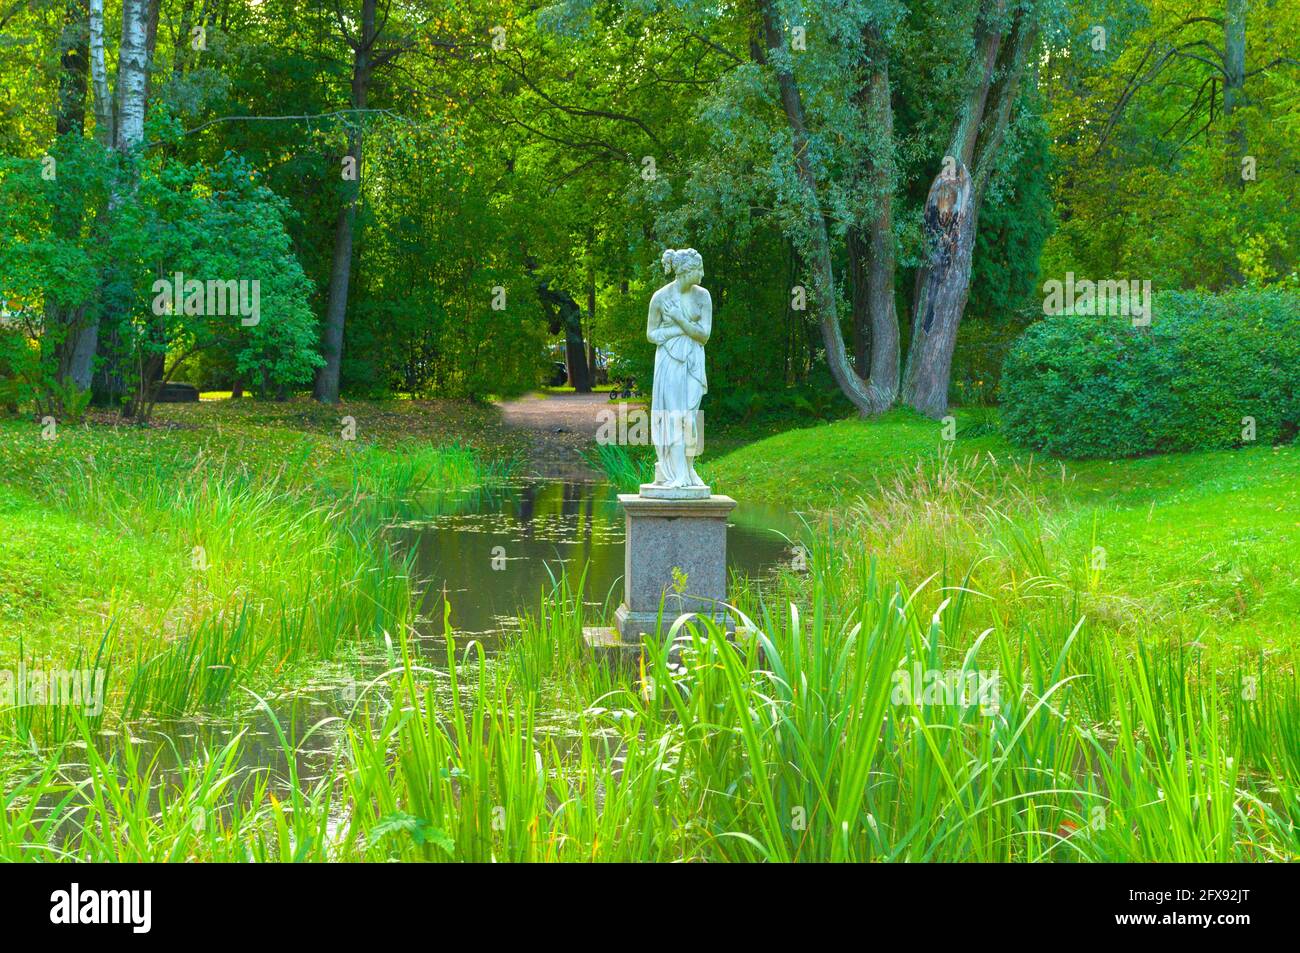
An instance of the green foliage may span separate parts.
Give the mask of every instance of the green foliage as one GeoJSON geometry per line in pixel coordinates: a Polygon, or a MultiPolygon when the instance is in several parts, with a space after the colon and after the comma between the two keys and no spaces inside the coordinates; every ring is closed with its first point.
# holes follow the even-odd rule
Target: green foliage
{"type": "Polygon", "coordinates": [[[43,377],[39,354],[22,332],[13,327],[0,325],[0,410],[17,412],[19,407],[39,399],[39,388],[33,385],[43,377]]]}
{"type": "Polygon", "coordinates": [[[1043,108],[1037,93],[1026,93],[1021,99],[1019,118],[1009,145],[1015,150],[1006,165],[1006,174],[995,180],[981,209],[972,264],[970,295],[957,348],[963,348],[968,323],[973,319],[1004,326],[1007,316],[1037,301],[1037,283],[1040,253],[1055,225],[1050,187],[1052,167],[1051,131],[1041,112],[1043,108]]]}
{"type": "Polygon", "coordinates": [[[104,228],[92,211],[106,204],[114,170],[108,153],[91,140],[68,134],[53,144],[46,155],[36,160],[0,155],[0,402],[31,407],[40,413],[78,414],[84,403],[62,376],[73,326],[97,316],[100,272],[109,256],[104,228]]]}
{"type": "Polygon", "coordinates": [[[717,458],[705,457],[700,473],[720,493],[762,500],[797,512],[825,512],[846,506],[859,497],[870,493],[879,481],[889,479],[899,470],[946,454],[979,456],[1007,450],[1004,439],[988,436],[983,411],[956,409],[956,441],[944,439],[944,424],[903,408],[897,408],[870,421],[856,416],[814,426],[792,427],[787,419],[779,433],[746,443],[717,458]]]}
{"type": "MultiPolygon", "coordinates": [[[[237,372],[265,392],[307,382],[322,360],[316,350],[316,324],[309,306],[311,286],[294,254],[284,222],[292,214],[286,203],[258,181],[255,171],[241,157],[228,153],[212,167],[182,164],[161,150],[145,158],[134,197],[115,215],[111,254],[122,307],[107,318],[101,332],[114,340],[128,379],[139,383],[139,367],[150,360],[168,368],[198,352],[215,348],[232,356],[237,372]],[[228,305],[226,314],[208,314],[209,302],[192,311],[187,290],[183,307],[176,309],[160,282],[170,283],[178,272],[189,280],[257,283],[259,314],[247,317],[228,305]]],[[[169,131],[164,117],[153,120],[161,133],[169,131]]]]}
{"type": "Polygon", "coordinates": [[[1185,647],[1123,653],[1107,634],[1071,620],[1065,595],[1036,595],[1056,609],[1034,630],[973,632],[966,616],[978,593],[886,584],[873,567],[844,580],[824,561],[840,543],[833,536],[815,548],[804,604],[758,604],[744,635],[731,639],[710,624],[676,624],[645,644],[635,673],[614,673],[581,644],[582,603],[550,597],[501,658],[489,665],[479,642],[461,658],[451,639],[444,672],[413,663],[407,638],[389,671],[366,688],[390,703],[357,705],[339,734],[321,782],[300,778],[297,751],[275,714],[269,714],[286,761],[285,779],[273,790],[260,771],[238,777],[252,746],[242,730],[211,757],[190,759],[168,777],[128,744],[115,765],[85,724],[75,726],[88,783],[69,786],[59,775],[60,750],[18,780],[0,805],[0,858],[13,861],[45,853],[80,860],[547,861],[982,861],[1262,861],[1294,853],[1296,788],[1288,746],[1295,737],[1295,709],[1283,701],[1295,684],[1285,672],[1259,678],[1260,705],[1231,702],[1185,647]],[[992,684],[980,694],[933,693],[908,681],[921,671],[953,673],[953,685],[992,684]],[[545,689],[554,689],[566,717],[561,740],[549,724],[545,689]],[[543,669],[558,636],[568,647],[567,665],[543,669]],[[344,837],[329,825],[345,817],[344,837]]]}
{"type": "MultiPolygon", "coordinates": [[[[162,432],[143,428],[61,427],[56,440],[42,440],[40,426],[26,421],[0,423],[0,651],[8,652],[24,633],[35,652],[72,656],[74,646],[86,648],[86,633],[113,633],[103,657],[115,663],[107,694],[111,710],[132,716],[183,715],[199,709],[219,710],[238,700],[240,685],[276,685],[304,664],[333,657],[340,647],[377,643],[410,624],[414,594],[414,555],[383,536],[379,507],[420,495],[427,501],[508,478],[513,468],[449,439],[438,446],[408,438],[385,445],[362,445],[265,426],[245,429],[238,417],[226,416],[218,427],[202,426],[202,414],[188,414],[189,426],[162,432]],[[134,540],[131,548],[114,545],[125,531],[134,540]]],[[[0,736],[16,714],[0,710],[0,736]]]]}
{"type": "Polygon", "coordinates": [[[1090,2],[1070,5],[1072,36],[1045,60],[1040,76],[1055,137],[1052,192],[1060,225],[1043,252],[1044,276],[1062,278],[1067,270],[1094,278],[1110,275],[1149,278],[1157,287],[1221,290],[1243,284],[1296,286],[1300,233],[1292,224],[1300,193],[1300,178],[1294,174],[1295,94],[1300,56],[1300,8],[1295,4],[1246,4],[1244,81],[1231,113],[1224,109],[1225,2],[1205,6],[1202,17],[1190,17],[1181,4],[1090,2]],[[1094,25],[1106,25],[1106,50],[1092,49],[1094,25]]]}
{"type": "Polygon", "coordinates": [[[75,424],[82,421],[93,397],[91,389],[81,390],[71,380],[60,380],[56,378],[48,383],[47,390],[50,405],[60,410],[62,419],[75,424]]]}
{"type": "MultiPolygon", "coordinates": [[[[213,406],[165,409],[191,426],[162,429],[75,427],[45,445],[27,422],[1,424],[0,479],[23,492],[17,511],[0,495],[0,554],[11,538],[14,515],[28,515],[44,541],[70,517],[117,537],[125,525],[155,563],[187,561],[190,540],[203,541],[211,563],[196,591],[214,611],[180,623],[174,603],[152,636],[137,618],[154,597],[123,571],[99,582],[133,594],[117,646],[144,635],[135,658],[119,652],[102,734],[70,708],[33,725],[0,720],[8,751],[18,731],[74,745],[42,749],[0,798],[0,858],[273,860],[1269,860],[1296,852],[1296,685],[1288,621],[1296,617],[1289,573],[1296,539],[1276,522],[1296,495],[1300,448],[1068,465],[1070,477],[986,461],[1027,459],[993,437],[962,438],[983,422],[959,411],[956,446],[943,441],[941,424],[905,411],[790,432],[742,451],[800,506],[816,484],[882,477],[808,542],[807,573],[790,569],[736,595],[755,626],[733,639],[683,623],[679,658],[667,651],[671,618],[628,673],[602,663],[581,636],[598,618],[574,566],[485,665],[482,642],[433,661],[414,652],[411,567],[387,558],[378,538],[347,532],[363,488],[336,507],[313,492],[323,470],[347,477],[353,448],[338,448],[321,410],[315,455],[305,435],[268,428],[247,444],[237,439],[251,416],[305,416],[311,406],[242,403],[218,418],[213,406]],[[292,663],[328,655],[363,679],[352,708],[314,727],[270,721],[279,747],[243,727],[174,765],[120,724],[124,712],[225,711],[251,688],[300,686],[292,663]],[[996,711],[898,687],[914,668],[997,675],[996,711]],[[1172,593],[1161,576],[1216,548],[1243,585],[1207,601],[1199,579],[1172,593]],[[1196,640],[1222,607],[1244,603],[1240,639],[1196,640]],[[350,645],[380,647],[385,632],[393,639],[382,674],[343,651],[350,645]],[[1094,501],[1082,536],[1067,507],[1042,491],[1094,501]],[[300,754],[313,739],[325,760],[315,783],[299,775],[300,754]],[[1096,539],[1112,551],[1104,574],[1077,571],[1096,539]],[[185,451],[213,420],[201,459],[185,451]],[[1191,541],[1173,550],[1169,539],[1190,525],[1191,541]],[[1242,650],[1247,631],[1258,634],[1260,652],[1242,650]]],[[[391,428],[393,459],[371,458],[368,478],[384,493],[412,483],[399,463],[402,424],[373,412],[391,428]]],[[[23,538],[0,563],[0,572],[30,559],[23,538]]],[[[77,636],[44,644],[73,659],[77,636]]],[[[459,472],[461,454],[449,447],[447,473],[459,472]]],[[[80,634],[86,659],[101,640],[80,634]]]]}
{"type": "Polygon", "coordinates": [[[950,399],[955,406],[990,406],[995,404],[1004,362],[1015,341],[1033,320],[1033,313],[1023,309],[987,319],[964,319],[953,359],[950,386],[950,399]]]}
{"type": "MultiPolygon", "coordinates": [[[[247,162],[230,152],[212,165],[184,164],[168,149],[156,149],[116,167],[111,156],[90,140],[66,135],[42,162],[0,156],[0,295],[7,325],[28,341],[30,353],[12,339],[4,344],[6,372],[19,380],[5,387],[12,401],[73,416],[84,403],[66,377],[71,337],[77,328],[98,318],[100,339],[136,410],[148,410],[147,385],[196,353],[220,350],[237,372],[266,390],[305,382],[322,360],[316,352],[316,327],[309,305],[310,286],[295,256],[284,222],[293,214],[285,202],[260,183],[247,162]],[[154,283],[171,281],[177,272],[189,280],[244,283],[251,306],[256,282],[257,314],[243,315],[228,301],[225,314],[207,314],[212,301],[186,299],[179,309],[154,283]]],[[[164,111],[149,120],[152,134],[174,142],[177,129],[164,111]]]]}
{"type": "Polygon", "coordinates": [[[362,230],[366,270],[356,276],[350,300],[343,378],[352,393],[481,398],[516,395],[538,384],[544,350],[544,319],[537,293],[538,279],[530,273],[523,250],[528,244],[529,227],[545,215],[540,209],[500,202],[489,180],[475,173],[475,163],[491,163],[491,156],[476,155],[472,144],[447,132],[380,125],[374,132],[366,223],[362,230]]]}
{"type": "Polygon", "coordinates": [[[805,380],[785,388],[765,387],[751,383],[738,383],[705,406],[716,422],[744,424],[785,420],[805,426],[822,421],[842,418],[853,413],[853,407],[834,384],[825,365],[817,365],[810,370],[805,380]]]}
{"type": "Polygon", "coordinates": [[[1134,327],[1130,318],[1072,315],[1056,315],[1030,327],[1008,354],[1002,381],[1003,420],[1008,438],[1021,445],[1067,457],[1111,457],[1239,446],[1252,439],[1273,444],[1293,439],[1300,424],[1300,296],[1290,292],[1243,290],[1221,295],[1173,292],[1155,296],[1151,327],[1134,327]]]}
{"type": "Polygon", "coordinates": [[[622,492],[630,493],[637,492],[642,484],[653,482],[655,466],[653,448],[642,446],[628,446],[610,443],[596,443],[591,450],[583,451],[583,456],[592,467],[601,472],[622,492]]]}
{"type": "Polygon", "coordinates": [[[970,294],[953,357],[950,381],[950,398],[956,406],[993,404],[1003,363],[1012,343],[1031,319],[1026,313],[1039,307],[1038,283],[1040,254],[1054,226],[1050,181],[1051,164],[1050,131],[1043,117],[1038,95],[1023,96],[1021,118],[1010,144],[1017,151],[1004,176],[995,181],[981,211],[972,264],[970,294]]]}

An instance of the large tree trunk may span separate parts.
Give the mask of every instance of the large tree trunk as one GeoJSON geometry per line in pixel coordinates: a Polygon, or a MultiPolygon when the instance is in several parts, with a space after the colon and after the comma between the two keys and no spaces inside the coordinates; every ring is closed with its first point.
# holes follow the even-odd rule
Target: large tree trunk
{"type": "Polygon", "coordinates": [[[93,375],[94,357],[97,351],[99,326],[98,317],[90,316],[72,332],[72,341],[66,365],[66,378],[72,381],[77,388],[84,391],[91,386],[93,375]]]}
{"type": "MultiPolygon", "coordinates": [[[[143,141],[148,89],[148,0],[123,0],[121,40],[119,45],[115,95],[116,113],[113,128],[113,147],[122,157],[127,179],[114,186],[109,198],[108,219],[111,228],[114,213],[133,195],[136,186],[135,171],[130,158],[143,141]]],[[[126,384],[119,344],[113,333],[106,338],[101,332],[99,316],[94,316],[88,323],[88,336],[93,336],[104,365],[100,378],[100,396],[112,401],[125,395],[126,384]]],[[[124,405],[124,413],[135,408],[132,402],[124,405]]]]}
{"type": "Polygon", "coordinates": [[[887,48],[877,30],[873,26],[867,30],[866,46],[872,61],[867,87],[867,116],[878,132],[880,145],[870,162],[870,173],[876,205],[876,214],[870,225],[866,285],[871,344],[868,379],[893,403],[899,388],[900,360],[900,339],[895,300],[895,273],[896,263],[892,216],[892,202],[894,186],[893,120],[887,48]]]}
{"type": "MultiPolygon", "coordinates": [[[[59,100],[56,116],[56,132],[60,137],[72,135],[81,138],[84,134],[89,65],[89,45],[85,21],[79,5],[73,0],[66,5],[59,78],[59,100]]],[[[64,385],[72,383],[72,361],[80,329],[80,320],[86,308],[73,302],[58,302],[47,298],[45,305],[46,327],[57,331],[47,336],[55,345],[56,378],[64,385]]],[[[81,209],[70,204],[55,211],[54,226],[57,235],[64,240],[74,239],[79,233],[82,223],[81,209]]]]}
{"type": "MultiPolygon", "coordinates": [[[[121,42],[119,48],[116,94],[115,149],[123,156],[128,178],[116,188],[110,198],[109,220],[111,225],[113,213],[134,195],[137,171],[129,158],[143,142],[149,83],[149,34],[148,24],[150,0],[124,0],[121,42]]],[[[111,399],[123,398],[123,416],[134,417],[143,411],[146,419],[150,405],[144,395],[149,384],[149,373],[144,366],[138,366],[137,396],[125,401],[127,380],[126,358],[121,352],[115,328],[107,340],[100,333],[99,350],[104,366],[101,379],[107,396],[111,399]]],[[[128,302],[119,302],[119,306],[128,306],[128,302]]]]}
{"type": "Polygon", "coordinates": [[[976,50],[968,74],[967,92],[955,123],[950,149],[942,170],[932,183],[923,215],[928,257],[918,271],[912,318],[912,335],[903,382],[903,400],[925,415],[939,419],[947,412],[951,365],[959,329],[969,291],[972,258],[981,204],[988,184],[993,175],[1037,33],[1032,11],[1019,12],[1009,29],[1010,43],[1004,43],[1001,22],[1002,0],[989,0],[977,26],[976,50]],[[1001,75],[992,116],[985,113],[997,75],[1001,75]]]}
{"type": "Polygon", "coordinates": [[[893,170],[892,109],[887,54],[873,29],[868,34],[868,48],[872,51],[873,67],[863,90],[864,108],[869,121],[880,133],[879,154],[868,160],[867,169],[876,203],[876,213],[865,233],[855,225],[848,230],[847,245],[851,276],[855,366],[860,377],[877,382],[882,390],[896,394],[899,386],[900,342],[894,292],[896,262],[892,220],[893,170]]]}
{"type": "Polygon", "coordinates": [[[114,140],[113,103],[110,96],[105,61],[104,38],[104,0],[89,0],[89,13],[88,17],[90,65],[95,96],[96,139],[104,146],[111,147],[114,140]]]}
{"type": "Polygon", "coordinates": [[[562,306],[561,313],[563,318],[566,341],[566,364],[569,384],[579,393],[589,393],[591,388],[587,357],[581,323],[581,309],[570,297],[567,306],[562,306]]]}
{"type": "Polygon", "coordinates": [[[148,0],[123,0],[123,18],[121,43],[119,51],[117,82],[117,119],[115,131],[115,148],[122,153],[129,153],[143,141],[148,79],[148,0]]]}
{"type": "MultiPolygon", "coordinates": [[[[113,102],[110,96],[105,60],[104,37],[104,0],[89,0],[88,25],[89,67],[94,91],[95,137],[102,146],[111,147],[114,140],[113,102]]],[[[67,344],[66,375],[79,389],[84,390],[91,386],[94,360],[98,344],[99,320],[97,312],[93,309],[83,322],[70,329],[67,344]]]]}
{"type": "Polygon", "coordinates": [[[582,312],[580,306],[570,293],[562,289],[553,289],[549,280],[538,284],[538,297],[548,314],[548,326],[551,333],[563,332],[565,336],[565,363],[568,383],[580,392],[590,392],[590,383],[588,363],[581,326],[582,312]]]}
{"type": "Polygon", "coordinates": [[[775,68],[781,102],[791,134],[796,174],[804,193],[802,199],[807,210],[806,234],[801,237],[806,248],[801,249],[809,268],[814,309],[830,372],[838,387],[863,415],[877,414],[888,408],[896,395],[888,386],[888,381],[862,379],[855,371],[846,349],[840,326],[828,227],[820,203],[817,180],[808,157],[808,143],[800,92],[791,68],[783,31],[772,0],[759,0],[766,48],[777,55],[771,58],[775,68]]]}
{"type": "Polygon", "coordinates": [[[323,337],[323,356],[326,362],[317,372],[313,394],[316,400],[326,403],[335,403],[339,400],[341,365],[347,304],[350,283],[356,209],[361,193],[362,150],[363,140],[361,110],[365,110],[371,71],[370,50],[376,36],[376,0],[363,0],[361,32],[358,42],[354,46],[354,64],[351,91],[351,103],[354,110],[354,123],[350,130],[348,155],[356,175],[355,190],[350,189],[336,218],[333,255],[323,337]]]}
{"type": "Polygon", "coordinates": [[[924,229],[929,255],[921,273],[914,309],[913,327],[903,399],[921,413],[938,418],[946,412],[951,365],[958,330],[969,292],[969,281],[977,218],[971,178],[963,162],[958,165],[954,176],[939,175],[931,186],[924,209],[924,229]]]}
{"type": "MultiPolygon", "coordinates": [[[[314,399],[326,403],[336,403],[339,398],[342,349],[348,291],[350,280],[355,214],[355,201],[349,198],[336,215],[334,247],[322,344],[325,364],[317,370],[313,393],[314,399]]],[[[355,157],[360,151],[354,148],[348,152],[355,157]]]]}
{"type": "Polygon", "coordinates": [[[871,317],[869,301],[868,271],[869,261],[868,241],[857,226],[853,225],[847,230],[846,239],[851,294],[854,368],[860,377],[869,377],[871,345],[871,317]]]}
{"type": "MultiPolygon", "coordinates": [[[[104,0],[89,0],[89,49],[90,69],[95,96],[96,139],[124,154],[134,150],[143,140],[147,84],[147,0],[123,0],[121,44],[119,48],[116,99],[110,98],[104,51],[104,0]]],[[[100,345],[100,319],[97,311],[92,311],[76,333],[71,348],[68,372],[74,383],[83,390],[91,386],[95,357],[100,345]]],[[[109,216],[122,201],[122,192],[116,188],[110,199],[109,216]]]]}

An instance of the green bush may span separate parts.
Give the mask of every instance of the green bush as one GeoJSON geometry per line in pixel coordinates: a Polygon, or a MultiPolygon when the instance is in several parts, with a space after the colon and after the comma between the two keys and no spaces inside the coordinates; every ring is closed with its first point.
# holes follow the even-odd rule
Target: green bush
{"type": "Polygon", "coordinates": [[[1221,295],[1171,291],[1155,296],[1151,326],[1134,328],[1129,317],[1055,315],[1030,326],[1012,347],[1004,365],[1001,386],[1002,422],[1008,438],[1020,445],[1066,457],[1112,457],[1239,446],[1249,441],[1246,418],[1254,420],[1254,442],[1274,444],[1293,440],[1300,425],[1300,296],[1293,292],[1244,290],[1221,295]]]}

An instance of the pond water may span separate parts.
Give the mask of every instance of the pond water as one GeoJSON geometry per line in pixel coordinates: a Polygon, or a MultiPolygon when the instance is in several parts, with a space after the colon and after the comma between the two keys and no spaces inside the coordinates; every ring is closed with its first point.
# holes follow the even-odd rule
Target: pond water
{"type": "MultiPolygon", "coordinates": [[[[451,624],[458,638],[481,638],[490,650],[512,626],[521,609],[536,611],[541,593],[565,572],[574,580],[586,571],[585,601],[608,619],[621,599],[624,567],[624,517],[614,488],[606,482],[570,480],[524,479],[508,486],[439,498],[428,513],[409,515],[393,524],[393,532],[417,553],[417,573],[429,583],[421,611],[428,634],[443,634],[443,596],[451,605],[451,624]]],[[[727,563],[732,571],[756,577],[791,557],[791,538],[799,537],[800,521],[786,511],[749,505],[738,506],[729,520],[727,563]]]]}
{"type": "MultiPolygon", "coordinates": [[[[414,548],[416,573],[425,593],[414,648],[431,666],[445,661],[443,598],[451,604],[451,622],[459,647],[474,638],[491,654],[515,625],[520,611],[536,611],[542,595],[564,571],[574,579],[586,569],[585,599],[593,609],[592,618],[609,620],[622,595],[624,520],[613,485],[569,474],[559,478],[531,477],[459,494],[443,494],[384,508],[379,517],[400,546],[414,548]]],[[[267,701],[267,707],[247,712],[236,721],[203,717],[133,724],[109,740],[109,745],[130,743],[167,773],[221,747],[242,729],[241,768],[272,770],[280,786],[286,783],[288,766],[276,727],[277,721],[294,752],[300,784],[312,784],[330,769],[336,735],[369,683],[389,666],[378,654],[348,663],[362,670],[332,678],[323,676],[267,701]],[[328,718],[333,721],[321,731],[312,728],[328,718]]],[[[728,532],[729,569],[756,579],[791,558],[791,539],[800,538],[802,522],[790,512],[743,504],[733,511],[728,532]]]]}

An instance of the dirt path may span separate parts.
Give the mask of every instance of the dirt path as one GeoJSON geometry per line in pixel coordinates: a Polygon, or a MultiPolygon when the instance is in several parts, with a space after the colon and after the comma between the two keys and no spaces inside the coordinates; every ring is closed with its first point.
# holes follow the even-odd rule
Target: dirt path
{"type": "Polygon", "coordinates": [[[503,423],[510,427],[531,432],[530,463],[540,476],[579,480],[600,479],[601,475],[588,468],[578,452],[591,445],[600,425],[603,411],[607,413],[615,406],[604,393],[586,394],[546,394],[534,393],[518,399],[499,403],[503,423]]]}
{"type": "Polygon", "coordinates": [[[508,425],[522,428],[547,431],[558,437],[568,434],[583,435],[588,440],[595,437],[600,421],[600,411],[610,411],[614,406],[605,393],[588,394],[530,394],[522,398],[500,404],[504,422],[508,425]]]}

